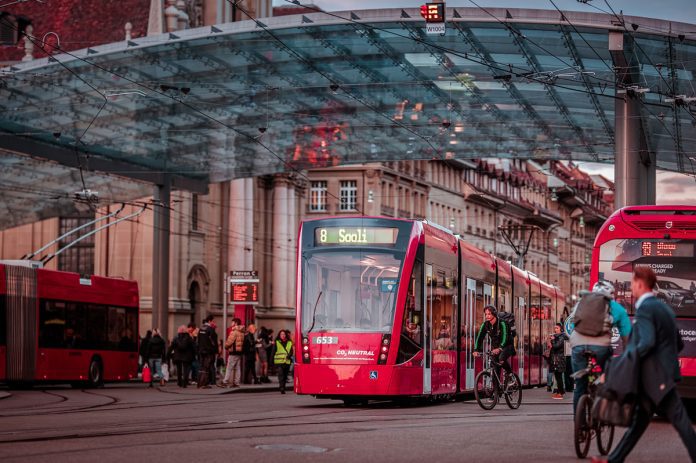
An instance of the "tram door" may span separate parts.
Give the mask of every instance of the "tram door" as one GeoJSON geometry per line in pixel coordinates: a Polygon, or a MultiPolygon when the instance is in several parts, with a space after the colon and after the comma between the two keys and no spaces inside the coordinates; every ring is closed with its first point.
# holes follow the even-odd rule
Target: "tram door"
{"type": "Polygon", "coordinates": [[[425,284],[426,287],[424,292],[425,298],[423,332],[424,335],[423,340],[424,356],[423,363],[423,394],[430,394],[432,390],[432,360],[431,337],[433,302],[434,296],[433,285],[435,284],[433,276],[433,266],[430,264],[425,264],[425,275],[426,273],[425,284]]]}
{"type": "Polygon", "coordinates": [[[526,319],[527,314],[525,297],[518,297],[518,309],[516,319],[517,343],[518,375],[522,384],[527,384],[528,379],[528,375],[525,374],[525,368],[528,362],[526,360],[526,351],[525,347],[527,326],[526,319]]]}
{"type": "Polygon", "coordinates": [[[465,378],[464,389],[473,389],[474,385],[474,365],[473,352],[477,326],[475,318],[476,310],[476,280],[466,278],[466,294],[463,318],[464,318],[464,336],[465,344],[463,347],[465,351],[465,378]]]}

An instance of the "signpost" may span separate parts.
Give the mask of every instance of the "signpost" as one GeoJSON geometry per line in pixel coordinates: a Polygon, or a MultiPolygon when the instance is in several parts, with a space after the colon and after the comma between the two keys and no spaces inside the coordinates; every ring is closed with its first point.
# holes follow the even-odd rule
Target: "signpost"
{"type": "Polygon", "coordinates": [[[229,275],[225,275],[223,283],[224,292],[223,303],[223,323],[225,336],[227,328],[228,303],[242,305],[258,305],[259,299],[259,282],[258,273],[255,269],[250,271],[230,271],[229,275]]]}

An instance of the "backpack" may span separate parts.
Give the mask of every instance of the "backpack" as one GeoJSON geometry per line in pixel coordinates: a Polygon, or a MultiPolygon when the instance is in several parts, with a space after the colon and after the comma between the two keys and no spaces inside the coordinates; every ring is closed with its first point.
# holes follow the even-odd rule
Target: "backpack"
{"type": "Polygon", "coordinates": [[[575,331],[586,336],[594,337],[609,336],[611,332],[610,300],[602,294],[593,292],[583,295],[576,305],[571,316],[575,331]]]}
{"type": "Polygon", "coordinates": [[[501,311],[497,315],[500,320],[506,323],[510,330],[510,334],[513,340],[517,337],[515,316],[513,312],[509,312],[501,311]]]}

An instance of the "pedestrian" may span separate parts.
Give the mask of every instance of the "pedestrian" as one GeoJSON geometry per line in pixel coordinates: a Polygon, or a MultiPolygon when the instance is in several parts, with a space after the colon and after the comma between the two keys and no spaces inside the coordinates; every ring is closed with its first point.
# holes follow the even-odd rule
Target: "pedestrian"
{"type": "Polygon", "coordinates": [[[169,350],[169,356],[173,361],[176,366],[177,374],[177,383],[179,387],[184,388],[188,387],[188,380],[190,373],[192,363],[195,356],[195,349],[193,340],[187,330],[187,325],[180,325],[177,336],[171,344],[169,350]]]}
{"type": "Polygon", "coordinates": [[[235,388],[240,387],[242,358],[244,337],[242,322],[240,318],[233,318],[230,333],[225,342],[225,348],[228,354],[227,364],[225,376],[220,387],[230,387],[235,388]]]}
{"type": "Polygon", "coordinates": [[[148,361],[147,351],[149,347],[149,343],[152,337],[152,330],[147,330],[145,337],[141,341],[139,351],[139,365],[141,369],[148,361]]]}
{"type": "Polygon", "coordinates": [[[557,323],[554,327],[554,333],[549,338],[548,345],[550,348],[550,367],[555,379],[557,390],[552,396],[553,399],[559,400],[563,399],[565,393],[564,386],[564,376],[566,364],[565,353],[565,343],[568,339],[567,335],[563,332],[563,327],[561,323],[557,323]]]}
{"type": "Polygon", "coordinates": [[[275,344],[274,339],[274,331],[271,327],[267,331],[267,335],[269,342],[267,349],[266,348],[268,362],[269,374],[277,374],[275,370],[276,370],[275,366],[273,362],[273,352],[275,344]]]}
{"type": "Polygon", "coordinates": [[[650,267],[636,267],[634,271],[631,283],[632,296],[636,298],[635,309],[636,309],[633,334],[625,350],[636,353],[639,360],[639,396],[635,408],[632,423],[618,444],[608,458],[594,457],[592,462],[623,462],[639,440],[647,428],[654,412],[658,410],[670,421],[679,434],[688,451],[692,462],[696,462],[696,434],[680,397],[676,389],[676,384],[681,378],[678,354],[684,346],[675,322],[675,315],[672,309],[654,295],[657,282],[656,275],[650,267]]]}
{"type": "Polygon", "coordinates": [[[292,357],[294,354],[293,344],[289,337],[289,332],[286,330],[280,330],[277,338],[275,341],[273,349],[273,354],[274,364],[278,370],[279,386],[281,394],[285,394],[286,384],[292,362],[292,357]]]}
{"type": "Polygon", "coordinates": [[[153,387],[153,383],[156,377],[159,379],[161,387],[165,385],[165,381],[162,370],[162,363],[166,356],[166,344],[163,338],[162,338],[158,329],[152,329],[152,336],[148,344],[146,355],[151,374],[151,379],[149,387],[153,387]]]}
{"type": "Polygon", "coordinates": [[[255,339],[256,328],[254,324],[248,324],[243,343],[243,351],[245,368],[244,369],[244,384],[251,384],[253,378],[253,384],[261,384],[256,373],[256,337],[255,339]]]}
{"type": "Polygon", "coordinates": [[[217,335],[211,323],[214,319],[213,315],[209,315],[204,319],[204,323],[198,331],[198,352],[200,360],[200,368],[197,388],[210,388],[209,380],[211,369],[211,365],[214,365],[215,355],[217,351],[217,335]]]}
{"type": "Polygon", "coordinates": [[[258,358],[260,365],[260,383],[269,383],[271,382],[268,376],[268,349],[272,344],[267,329],[262,326],[259,331],[256,343],[256,349],[258,358]]]}
{"type": "Polygon", "coordinates": [[[194,357],[193,361],[191,365],[191,377],[189,378],[190,384],[197,384],[198,377],[200,368],[200,360],[198,354],[198,329],[195,323],[192,322],[188,324],[187,330],[192,339],[194,348],[194,357]]]}
{"type": "Polygon", "coordinates": [[[217,359],[221,354],[221,349],[220,342],[217,335],[217,327],[213,319],[209,322],[213,331],[216,334],[215,339],[215,347],[214,352],[209,368],[208,385],[213,387],[216,383],[217,379],[217,359]]]}

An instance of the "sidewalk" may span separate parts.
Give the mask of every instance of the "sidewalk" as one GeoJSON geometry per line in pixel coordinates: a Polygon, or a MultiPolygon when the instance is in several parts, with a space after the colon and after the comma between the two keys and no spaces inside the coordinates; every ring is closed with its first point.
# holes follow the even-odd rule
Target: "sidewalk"
{"type": "Polygon", "coordinates": [[[13,396],[12,395],[12,394],[6,391],[0,391],[0,401],[1,399],[5,399],[13,396]]]}

